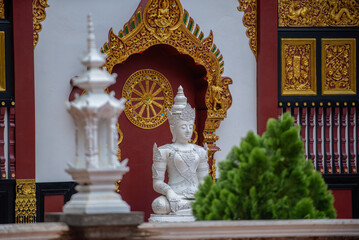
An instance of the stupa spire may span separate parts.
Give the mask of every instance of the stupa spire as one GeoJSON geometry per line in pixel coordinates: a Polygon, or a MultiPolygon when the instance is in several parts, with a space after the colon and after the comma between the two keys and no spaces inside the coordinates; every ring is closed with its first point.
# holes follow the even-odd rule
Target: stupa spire
{"type": "Polygon", "coordinates": [[[87,91],[96,92],[103,92],[106,87],[115,83],[116,74],[109,74],[106,70],[101,68],[106,61],[106,54],[101,53],[96,47],[95,40],[94,26],[92,20],[92,15],[88,13],[88,24],[87,51],[80,61],[86,67],[86,71],[83,72],[79,77],[75,78],[73,84],[87,91]]]}

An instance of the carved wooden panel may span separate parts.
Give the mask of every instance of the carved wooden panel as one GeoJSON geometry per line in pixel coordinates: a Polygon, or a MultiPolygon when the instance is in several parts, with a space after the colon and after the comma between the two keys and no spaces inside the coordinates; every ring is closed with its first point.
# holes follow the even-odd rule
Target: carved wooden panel
{"type": "Polygon", "coordinates": [[[315,52],[316,48],[316,39],[294,39],[282,38],[281,41],[281,92],[282,95],[316,95],[317,92],[316,87],[316,69],[315,60],[316,56],[315,52]]]}
{"type": "Polygon", "coordinates": [[[278,23],[280,27],[312,27],[317,26],[324,27],[331,26],[344,27],[359,26],[359,2],[354,0],[278,0],[278,23]]]}
{"type": "Polygon", "coordinates": [[[356,39],[352,38],[343,39],[322,39],[322,94],[356,94],[356,39]]]}

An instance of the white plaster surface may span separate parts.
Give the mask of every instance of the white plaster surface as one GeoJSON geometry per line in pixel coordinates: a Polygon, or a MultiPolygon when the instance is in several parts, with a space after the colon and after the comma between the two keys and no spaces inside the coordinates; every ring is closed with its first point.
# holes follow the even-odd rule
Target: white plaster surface
{"type": "MultiPolygon", "coordinates": [[[[71,181],[70,177],[64,170],[68,161],[73,161],[75,157],[75,142],[74,125],[70,116],[66,111],[65,103],[71,90],[69,82],[72,77],[80,74],[83,69],[78,59],[86,50],[87,25],[86,20],[87,13],[92,12],[95,30],[97,47],[100,48],[108,39],[108,33],[111,26],[116,34],[130,18],[141,0],[75,0],[48,0],[50,7],[46,9],[47,17],[42,23],[43,29],[40,33],[39,42],[35,49],[36,139],[36,182],[71,181]]],[[[228,112],[228,116],[221,124],[216,133],[220,138],[216,144],[223,150],[215,155],[217,162],[224,159],[232,147],[238,144],[241,138],[250,130],[256,130],[256,63],[255,58],[249,47],[248,40],[245,34],[246,29],[242,22],[243,13],[237,10],[238,2],[230,0],[181,0],[182,5],[199,26],[206,37],[212,29],[214,36],[214,42],[224,56],[224,76],[232,77],[233,83],[230,87],[234,102],[228,112]]]]}

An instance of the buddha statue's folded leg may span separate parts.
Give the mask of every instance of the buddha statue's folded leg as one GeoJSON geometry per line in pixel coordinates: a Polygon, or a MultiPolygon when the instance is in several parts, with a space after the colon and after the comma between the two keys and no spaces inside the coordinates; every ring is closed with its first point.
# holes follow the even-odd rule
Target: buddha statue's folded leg
{"type": "Polygon", "coordinates": [[[154,213],[157,214],[161,214],[161,215],[165,214],[169,214],[170,212],[171,211],[169,202],[165,196],[159,196],[161,197],[157,197],[152,203],[152,208],[154,213]]]}

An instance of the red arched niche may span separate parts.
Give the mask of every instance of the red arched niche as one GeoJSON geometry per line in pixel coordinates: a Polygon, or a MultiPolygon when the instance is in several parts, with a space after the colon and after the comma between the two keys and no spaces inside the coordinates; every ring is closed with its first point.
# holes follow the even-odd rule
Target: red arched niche
{"type": "MultiPolygon", "coordinates": [[[[127,79],[135,72],[142,69],[152,69],[158,71],[166,77],[172,86],[173,96],[175,96],[180,85],[183,87],[186,96],[191,106],[196,108],[196,130],[198,134],[198,139],[197,144],[202,145],[203,137],[204,124],[206,116],[205,93],[207,88],[206,71],[204,67],[200,65],[196,65],[194,61],[190,56],[179,53],[176,49],[168,45],[155,45],[140,54],[131,55],[125,62],[114,66],[112,73],[117,73],[117,80],[115,84],[109,87],[109,91],[115,91],[117,99],[121,97],[123,87],[127,79]]],[[[123,141],[119,146],[121,150],[121,159],[129,158],[128,166],[130,167],[130,171],[124,175],[119,188],[122,197],[131,207],[131,211],[144,211],[146,221],[152,212],[151,203],[159,195],[153,190],[152,183],[152,166],[153,146],[155,142],[159,146],[172,142],[172,136],[169,129],[168,121],[153,129],[142,129],[132,124],[123,112],[119,118],[119,124],[120,128],[123,133],[123,141]]]]}

